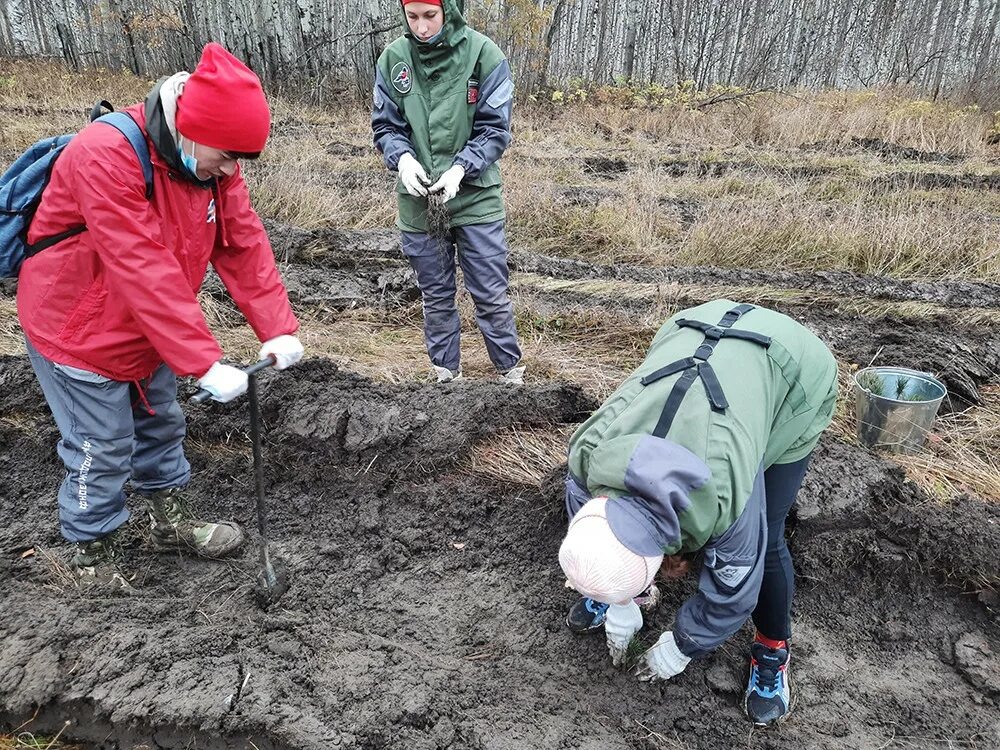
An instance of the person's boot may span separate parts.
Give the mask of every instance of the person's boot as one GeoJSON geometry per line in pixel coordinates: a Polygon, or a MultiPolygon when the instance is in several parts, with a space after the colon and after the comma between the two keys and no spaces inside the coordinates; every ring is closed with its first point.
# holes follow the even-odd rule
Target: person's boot
{"type": "Polygon", "coordinates": [[[75,573],[77,584],[83,589],[102,588],[127,592],[132,592],[131,580],[133,576],[128,573],[123,565],[124,556],[120,541],[120,532],[116,530],[101,538],[86,542],[77,543],[77,550],[70,562],[71,570],[75,573]]]}
{"type": "Polygon", "coordinates": [[[152,539],[156,547],[163,551],[174,550],[187,551],[202,557],[217,558],[231,554],[241,546],[244,540],[243,532],[235,522],[222,522],[214,523],[194,518],[184,502],[183,491],[179,488],[169,488],[144,496],[149,510],[152,539]]]}
{"type": "Polygon", "coordinates": [[[500,380],[505,383],[513,385],[523,385],[526,368],[526,366],[518,366],[499,374],[500,380]]]}
{"type": "Polygon", "coordinates": [[[566,617],[566,626],[575,633],[584,633],[593,631],[603,626],[609,605],[584,596],[572,605],[566,617]]]}
{"type": "Polygon", "coordinates": [[[745,696],[744,708],[748,717],[756,726],[770,726],[783,720],[790,711],[790,692],[788,670],[790,651],[786,641],[774,641],[762,642],[758,637],[751,645],[750,676],[745,696]]]}
{"type": "MultiPolygon", "coordinates": [[[[568,613],[566,619],[567,628],[576,633],[586,633],[604,626],[608,605],[586,597],[580,599],[573,604],[568,613]]],[[[660,591],[655,584],[651,584],[648,588],[632,600],[644,611],[650,611],[654,609],[661,599],[660,591]]]]}
{"type": "Polygon", "coordinates": [[[438,383],[448,383],[464,379],[461,369],[454,371],[444,367],[433,365],[434,372],[438,383]]]}

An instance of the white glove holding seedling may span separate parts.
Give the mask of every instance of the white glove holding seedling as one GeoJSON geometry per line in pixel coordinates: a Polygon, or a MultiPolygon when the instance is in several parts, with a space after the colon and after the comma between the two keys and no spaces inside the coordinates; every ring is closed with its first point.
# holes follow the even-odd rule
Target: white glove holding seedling
{"type": "Polygon", "coordinates": [[[647,651],[636,672],[638,680],[645,681],[667,680],[683,672],[692,659],[681,652],[671,631],[666,631],[660,637],[654,646],[647,651]]]}
{"type": "Polygon", "coordinates": [[[614,666],[621,666],[624,662],[629,645],[635,635],[643,627],[643,617],[639,607],[633,600],[624,605],[610,605],[606,613],[605,630],[608,649],[614,666]]]}
{"type": "Polygon", "coordinates": [[[300,341],[296,336],[288,335],[280,335],[263,343],[259,353],[259,360],[263,360],[273,355],[275,361],[275,369],[284,370],[301,360],[304,350],[300,341]]]}
{"type": "Polygon", "coordinates": [[[423,167],[410,152],[405,152],[400,158],[397,167],[401,182],[410,195],[416,197],[424,197],[429,193],[426,186],[430,181],[423,167]]]}
{"type": "Polygon", "coordinates": [[[443,200],[445,203],[451,200],[458,194],[461,183],[465,175],[465,168],[456,164],[444,172],[436,183],[429,188],[429,193],[436,193],[441,192],[443,200]]]}
{"type": "Polygon", "coordinates": [[[246,373],[235,367],[218,362],[217,361],[199,380],[200,387],[210,392],[213,400],[224,403],[229,402],[247,391],[248,385],[248,377],[246,373]]]}

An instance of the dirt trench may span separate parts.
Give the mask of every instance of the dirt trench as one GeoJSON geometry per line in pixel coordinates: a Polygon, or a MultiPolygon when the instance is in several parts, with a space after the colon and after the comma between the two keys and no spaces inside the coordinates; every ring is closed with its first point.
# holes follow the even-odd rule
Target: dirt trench
{"type": "MultiPolygon", "coordinates": [[[[24,359],[0,358],[0,468],[7,480],[0,490],[0,601],[0,720],[10,728],[34,715],[33,732],[53,731],[72,720],[64,735],[96,748],[403,749],[478,748],[847,748],[892,746],[892,738],[911,738],[899,747],[924,747],[951,741],[987,748],[1000,742],[997,603],[986,584],[1000,584],[997,507],[969,498],[951,507],[933,506],[878,458],[833,441],[823,442],[809,474],[790,535],[799,575],[793,669],[796,707],[788,723],[771,732],[752,732],[738,710],[748,631],[668,684],[647,686],[611,666],[600,637],[573,637],[561,623],[573,595],[564,589],[555,554],[565,525],[556,470],[542,489],[499,483],[471,475],[462,467],[477,441],[507,427],[578,422],[596,404],[574,387],[555,385],[509,389],[476,381],[450,387],[381,385],[318,360],[262,380],[267,492],[275,553],[290,567],[293,587],[277,607],[262,612],[253,601],[254,549],[227,563],[153,555],[136,513],[129,551],[142,585],[134,596],[81,595],[61,577],[67,551],[58,534],[53,495],[61,474],[53,448],[57,435],[24,359]]],[[[253,527],[246,405],[187,407],[193,495],[203,510],[253,527]]],[[[651,642],[669,624],[672,610],[692,589],[693,581],[667,590],[665,603],[642,631],[651,642]]]]}

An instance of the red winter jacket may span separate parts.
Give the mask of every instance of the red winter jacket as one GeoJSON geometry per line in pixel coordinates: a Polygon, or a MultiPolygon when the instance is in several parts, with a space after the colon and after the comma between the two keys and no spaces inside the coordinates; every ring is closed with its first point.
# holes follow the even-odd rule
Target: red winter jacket
{"type": "MultiPolygon", "coordinates": [[[[152,200],[146,198],[141,166],[129,142],[114,128],[99,124],[86,127],[60,154],[27,238],[32,243],[84,223],[88,230],[44,250],[24,262],[19,275],[17,301],[19,319],[28,339],[38,352],[51,361],[89,370],[121,382],[146,378],[164,361],[176,375],[201,377],[223,353],[208,327],[196,297],[210,261],[261,341],[297,331],[298,322],[289,304],[266,233],[250,203],[248,190],[240,172],[219,180],[215,189],[202,188],[172,172],[150,143],[155,185],[152,200]]],[[[145,130],[144,106],[139,104],[124,110],[145,130]]]]}

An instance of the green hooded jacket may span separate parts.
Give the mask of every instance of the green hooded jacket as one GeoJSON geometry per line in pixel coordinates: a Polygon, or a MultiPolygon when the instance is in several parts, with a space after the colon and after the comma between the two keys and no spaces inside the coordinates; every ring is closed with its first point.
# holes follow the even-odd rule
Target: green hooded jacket
{"type": "MultiPolygon", "coordinates": [[[[452,226],[488,223],[505,219],[499,167],[495,163],[510,142],[510,117],[513,89],[510,70],[503,53],[489,38],[467,27],[457,0],[442,0],[444,22],[440,34],[425,43],[411,35],[403,12],[405,34],[386,46],[377,63],[372,119],[375,144],[390,169],[396,170],[400,156],[407,151],[413,154],[433,182],[455,163],[467,170],[459,194],[448,203],[452,226]]],[[[397,179],[398,226],[405,231],[426,232],[427,199],[410,196],[397,179]]]]}
{"type": "Polygon", "coordinates": [[[722,537],[741,517],[761,472],[772,465],[797,462],[809,455],[832,418],[837,394],[837,364],[826,345],[801,324],[775,311],[756,307],[739,319],[733,328],[770,336],[769,347],[724,337],[708,359],[729,405],[724,409],[712,409],[704,384],[696,380],[681,402],[664,440],[651,437],[674,385],[684,374],[680,371],[644,386],[642,380],[672,363],[694,355],[706,338],[702,331],[677,325],[678,318],[716,325],[737,302],[718,300],[679,313],[666,322],[656,335],[644,362],[570,438],[569,469],[577,484],[591,496],[623,497],[641,495],[651,512],[680,534],[666,540],[660,551],[666,554],[700,551],[710,539],[722,537]]]}

